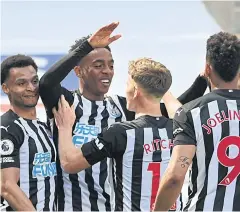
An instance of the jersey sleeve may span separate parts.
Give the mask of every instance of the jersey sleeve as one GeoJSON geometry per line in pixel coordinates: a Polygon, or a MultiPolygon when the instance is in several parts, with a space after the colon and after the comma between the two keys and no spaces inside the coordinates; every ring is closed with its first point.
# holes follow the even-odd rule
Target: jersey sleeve
{"type": "Polygon", "coordinates": [[[122,133],[120,131],[119,126],[118,128],[116,124],[111,126],[100,134],[98,136],[96,139],[94,139],[88,143],[85,143],[82,147],[82,151],[83,155],[86,159],[90,165],[94,165],[96,163],[101,161],[107,157],[112,158],[116,157],[124,153],[126,146],[126,142],[123,141],[127,139],[119,139],[122,133]]]}
{"type": "Polygon", "coordinates": [[[185,111],[182,107],[178,109],[174,117],[173,124],[173,130],[174,146],[179,145],[195,145],[197,144],[196,140],[194,127],[191,119],[191,115],[190,113],[185,111]]]}
{"type": "Polygon", "coordinates": [[[1,127],[1,138],[0,149],[1,155],[0,157],[1,169],[7,168],[14,167],[20,168],[19,151],[21,146],[23,142],[23,134],[21,130],[16,126],[15,125],[11,125],[6,127],[2,126],[1,127]]]}

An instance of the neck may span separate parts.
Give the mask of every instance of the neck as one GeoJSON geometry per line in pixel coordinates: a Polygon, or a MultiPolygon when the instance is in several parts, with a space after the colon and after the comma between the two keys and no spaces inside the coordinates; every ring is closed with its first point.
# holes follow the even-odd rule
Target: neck
{"type": "Polygon", "coordinates": [[[79,88],[80,93],[86,98],[86,99],[94,101],[103,101],[104,99],[104,94],[96,95],[88,91],[87,90],[80,87],[79,88]]]}
{"type": "Polygon", "coordinates": [[[217,78],[215,81],[215,84],[213,80],[213,82],[211,82],[211,88],[212,90],[216,89],[214,90],[219,89],[226,89],[231,90],[238,89],[238,77],[234,77],[236,78],[232,81],[230,82],[221,81],[223,80],[217,78]]]}
{"type": "Polygon", "coordinates": [[[223,82],[225,83],[219,83],[215,85],[212,85],[211,88],[212,90],[221,89],[226,89],[231,90],[238,89],[238,87],[237,83],[229,82],[231,83],[227,83],[223,82]]]}
{"type": "Polygon", "coordinates": [[[158,102],[152,102],[148,101],[143,104],[138,104],[137,109],[136,107],[135,114],[136,112],[135,118],[137,118],[141,116],[148,115],[154,117],[158,117],[162,116],[162,114],[160,108],[160,103],[158,102]]]}
{"type": "Polygon", "coordinates": [[[12,105],[11,106],[11,110],[15,113],[20,117],[27,119],[34,120],[37,118],[36,112],[36,108],[35,107],[29,108],[22,108],[12,105]]]}

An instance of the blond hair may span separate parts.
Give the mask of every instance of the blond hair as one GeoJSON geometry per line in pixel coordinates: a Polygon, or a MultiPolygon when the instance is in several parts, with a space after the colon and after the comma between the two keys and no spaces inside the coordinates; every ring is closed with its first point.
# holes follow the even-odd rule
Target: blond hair
{"type": "Polygon", "coordinates": [[[157,98],[161,98],[167,91],[170,87],[172,83],[172,77],[170,71],[162,64],[149,58],[139,58],[141,59],[134,60],[129,62],[129,73],[133,80],[142,88],[143,88],[146,93],[153,96],[157,98]]]}

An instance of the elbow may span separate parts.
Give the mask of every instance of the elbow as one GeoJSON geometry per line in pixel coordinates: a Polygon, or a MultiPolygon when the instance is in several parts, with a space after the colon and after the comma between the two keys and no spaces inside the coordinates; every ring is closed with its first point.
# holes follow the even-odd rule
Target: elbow
{"type": "Polygon", "coordinates": [[[39,90],[46,89],[49,87],[49,85],[48,87],[49,83],[47,83],[46,77],[43,75],[40,80],[39,83],[39,90]]]}
{"type": "Polygon", "coordinates": [[[11,195],[11,191],[14,189],[12,189],[14,185],[15,184],[17,183],[10,180],[6,180],[3,182],[1,182],[1,195],[4,199],[8,200],[8,196],[11,195]]]}
{"type": "Polygon", "coordinates": [[[172,189],[177,187],[182,186],[182,185],[184,181],[185,176],[180,175],[176,174],[171,174],[168,179],[168,184],[169,188],[173,188],[172,189]]]}
{"type": "Polygon", "coordinates": [[[61,166],[64,171],[65,172],[69,174],[75,174],[79,172],[81,170],[77,169],[76,168],[74,164],[76,163],[76,160],[73,159],[75,158],[71,155],[67,156],[69,157],[61,158],[60,156],[60,160],[61,166]]]}
{"type": "Polygon", "coordinates": [[[61,166],[64,171],[65,172],[69,174],[74,174],[75,173],[73,169],[72,168],[70,163],[64,160],[60,160],[61,166]]]}

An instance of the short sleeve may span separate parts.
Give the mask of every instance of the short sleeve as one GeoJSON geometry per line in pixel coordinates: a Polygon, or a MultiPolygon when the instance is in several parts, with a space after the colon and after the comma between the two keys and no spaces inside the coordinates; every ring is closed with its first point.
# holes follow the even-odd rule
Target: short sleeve
{"type": "Polygon", "coordinates": [[[7,168],[14,167],[20,168],[19,151],[23,141],[23,134],[22,132],[18,127],[14,125],[12,125],[5,127],[6,126],[1,126],[1,132],[0,151],[0,157],[1,169],[7,168]]]}
{"type": "Polygon", "coordinates": [[[118,155],[123,153],[126,147],[126,142],[124,142],[125,139],[121,140],[121,143],[120,140],[121,132],[119,128],[116,124],[114,124],[100,134],[98,136],[96,139],[94,139],[88,143],[85,143],[82,147],[82,151],[84,156],[90,165],[92,165],[96,163],[101,161],[107,157],[112,158],[117,156],[118,155]]]}
{"type": "Polygon", "coordinates": [[[192,121],[190,112],[186,112],[182,107],[176,111],[173,122],[173,130],[174,146],[179,145],[196,145],[196,140],[194,128],[192,121]]]}

